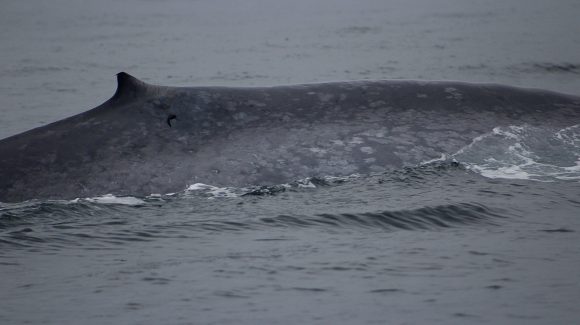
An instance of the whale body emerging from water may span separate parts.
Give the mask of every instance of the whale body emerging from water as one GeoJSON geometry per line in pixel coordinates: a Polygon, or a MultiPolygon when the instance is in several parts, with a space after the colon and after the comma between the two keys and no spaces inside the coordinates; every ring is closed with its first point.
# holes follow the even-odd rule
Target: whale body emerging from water
{"type": "Polygon", "coordinates": [[[415,164],[454,152],[467,145],[476,137],[491,131],[495,126],[530,125],[562,127],[580,123],[580,97],[546,91],[476,83],[395,80],[339,82],[285,86],[241,88],[221,87],[166,87],[147,84],[123,72],[117,75],[118,87],[113,97],[100,106],[75,116],[4,139],[0,141],[0,203],[35,199],[67,199],[108,194],[141,196],[179,191],[194,183],[230,186],[270,185],[313,176],[337,176],[371,172],[415,164]]]}

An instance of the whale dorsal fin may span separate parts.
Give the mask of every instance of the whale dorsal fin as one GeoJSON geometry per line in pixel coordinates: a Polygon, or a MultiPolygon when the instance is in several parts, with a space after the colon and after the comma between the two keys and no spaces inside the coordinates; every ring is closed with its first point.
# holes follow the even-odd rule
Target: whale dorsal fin
{"type": "Polygon", "coordinates": [[[119,72],[117,75],[117,83],[118,81],[117,89],[113,97],[115,99],[125,99],[134,98],[140,95],[145,93],[149,87],[149,85],[125,72],[119,72]]]}

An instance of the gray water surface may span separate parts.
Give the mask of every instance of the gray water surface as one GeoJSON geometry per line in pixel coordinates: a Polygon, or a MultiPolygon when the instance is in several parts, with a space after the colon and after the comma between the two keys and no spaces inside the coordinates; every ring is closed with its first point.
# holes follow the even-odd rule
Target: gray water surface
{"type": "Polygon", "coordinates": [[[191,324],[393,323],[446,324],[483,323],[519,324],[576,323],[578,314],[579,276],[578,216],[580,187],[577,182],[543,183],[519,180],[486,179],[461,167],[444,166],[362,177],[335,184],[319,184],[316,188],[298,187],[272,195],[214,196],[200,190],[177,196],[152,197],[132,205],[95,203],[90,201],[34,202],[2,206],[2,311],[0,318],[4,323],[100,324],[104,323],[191,324]]]}

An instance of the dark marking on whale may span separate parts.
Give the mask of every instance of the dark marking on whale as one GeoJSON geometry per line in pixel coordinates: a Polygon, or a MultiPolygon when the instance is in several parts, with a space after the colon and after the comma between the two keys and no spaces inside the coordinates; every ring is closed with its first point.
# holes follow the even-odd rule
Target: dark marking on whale
{"type": "Polygon", "coordinates": [[[336,176],[373,172],[415,164],[438,157],[443,153],[454,153],[477,137],[499,126],[528,124],[561,128],[580,123],[580,97],[547,91],[490,84],[477,84],[457,82],[397,80],[338,82],[268,87],[166,87],[147,84],[121,71],[117,76],[118,86],[112,98],[94,109],[5,139],[0,140],[0,203],[35,199],[67,199],[108,194],[142,196],[183,190],[187,185],[198,182],[221,186],[275,185],[306,177],[331,175],[336,176]]]}
{"type": "Polygon", "coordinates": [[[171,122],[172,120],[177,119],[177,116],[173,114],[171,114],[167,117],[167,121],[166,119],[168,125],[170,126],[168,127],[172,127],[171,122]]]}

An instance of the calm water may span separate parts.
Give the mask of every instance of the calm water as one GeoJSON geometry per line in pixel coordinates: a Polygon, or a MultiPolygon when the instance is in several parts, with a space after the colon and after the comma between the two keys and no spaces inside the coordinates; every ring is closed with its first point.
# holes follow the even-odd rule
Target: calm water
{"type": "MultiPolygon", "coordinates": [[[[306,179],[267,188],[218,188],[198,183],[179,193],[146,197],[101,197],[62,201],[32,201],[0,206],[0,324],[40,323],[57,324],[297,324],[455,324],[478,323],[507,324],[574,324],[580,316],[580,121],[571,121],[566,129],[520,125],[493,129],[463,149],[422,165],[370,175],[306,179]]],[[[580,66],[579,1],[480,1],[470,4],[457,0],[427,1],[245,1],[243,6],[233,1],[176,1],[78,2],[61,0],[48,3],[37,1],[6,3],[0,13],[0,94],[0,138],[94,107],[113,94],[115,73],[125,70],[149,82],[168,85],[264,85],[332,80],[411,78],[498,82],[580,94],[580,66]]]]}

